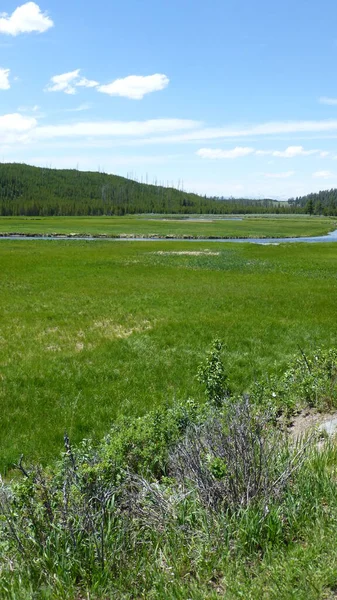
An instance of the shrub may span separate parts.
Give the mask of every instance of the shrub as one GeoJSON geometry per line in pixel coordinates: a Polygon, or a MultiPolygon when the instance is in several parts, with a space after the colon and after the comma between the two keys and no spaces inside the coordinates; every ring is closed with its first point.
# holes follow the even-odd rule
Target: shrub
{"type": "Polygon", "coordinates": [[[219,407],[230,394],[230,390],[221,355],[222,349],[222,342],[216,338],[213,342],[210,350],[207,355],[205,363],[201,365],[198,370],[197,377],[200,383],[204,385],[206,389],[206,396],[210,404],[219,407]]]}
{"type": "Polygon", "coordinates": [[[256,382],[250,390],[252,400],[260,405],[269,406],[274,406],[276,411],[291,413],[306,406],[314,407],[320,410],[329,410],[337,405],[337,348],[325,349],[319,348],[315,353],[306,355],[302,350],[300,356],[294,357],[285,373],[279,377],[273,376],[264,381],[256,382]]]}
{"type": "Polygon", "coordinates": [[[257,412],[247,398],[229,405],[223,413],[216,413],[205,423],[190,429],[171,455],[170,471],[183,488],[192,486],[197,492],[203,504],[211,509],[234,510],[248,506],[253,502],[262,500],[266,502],[279,497],[292,471],[292,462],[285,438],[281,431],[274,427],[269,414],[257,412]]]}

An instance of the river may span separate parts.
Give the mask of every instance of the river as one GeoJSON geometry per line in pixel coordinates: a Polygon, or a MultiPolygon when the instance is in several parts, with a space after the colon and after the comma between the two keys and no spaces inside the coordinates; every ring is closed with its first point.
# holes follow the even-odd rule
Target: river
{"type": "Polygon", "coordinates": [[[249,243],[267,245],[274,245],[282,243],[310,243],[337,242],[337,230],[322,236],[302,237],[260,238],[182,238],[168,237],[164,238],[156,237],[130,237],[126,236],[122,237],[92,236],[58,235],[47,234],[43,236],[39,235],[19,234],[0,234],[0,240],[50,240],[93,241],[100,241],[121,242],[125,241],[134,242],[166,242],[170,241],[177,242],[199,242],[236,243],[249,243]]]}

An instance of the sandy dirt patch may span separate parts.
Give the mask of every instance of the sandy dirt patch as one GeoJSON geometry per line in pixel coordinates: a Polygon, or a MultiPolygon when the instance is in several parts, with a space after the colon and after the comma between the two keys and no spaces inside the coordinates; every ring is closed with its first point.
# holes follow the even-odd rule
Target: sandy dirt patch
{"type": "Polygon", "coordinates": [[[297,440],[309,434],[322,429],[329,430],[329,424],[337,419],[337,412],[329,413],[320,413],[311,408],[300,412],[299,414],[295,416],[288,430],[292,439],[297,440]]]}
{"type": "Polygon", "coordinates": [[[206,251],[158,251],[153,254],[159,255],[166,256],[219,256],[221,252],[216,252],[208,250],[204,250],[206,251]]]}

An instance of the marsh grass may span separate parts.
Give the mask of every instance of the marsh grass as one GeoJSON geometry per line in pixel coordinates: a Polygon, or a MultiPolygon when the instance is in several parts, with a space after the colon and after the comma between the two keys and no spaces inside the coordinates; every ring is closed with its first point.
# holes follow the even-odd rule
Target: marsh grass
{"type": "Polygon", "coordinates": [[[215,215],[205,215],[201,218],[183,219],[175,215],[173,219],[157,215],[117,217],[0,217],[0,233],[45,234],[67,234],[121,236],[126,235],[145,236],[166,236],[216,237],[289,237],[323,235],[336,228],[336,219],[325,217],[308,217],[308,215],[292,215],[280,216],[270,215],[255,217],[244,217],[240,220],[221,220],[215,215]]]}
{"type": "Polygon", "coordinates": [[[202,402],[203,392],[196,378],[197,368],[211,339],[222,338],[226,372],[233,391],[244,391],[251,382],[265,374],[282,372],[291,356],[299,353],[299,346],[306,352],[321,346],[335,346],[337,337],[336,316],[337,281],[336,276],[337,246],[333,244],[260,246],[224,244],[152,242],[113,244],[108,242],[26,241],[0,240],[1,277],[0,282],[0,394],[1,410],[0,469],[7,472],[21,454],[46,463],[59,453],[65,428],[75,443],[86,437],[101,437],[119,415],[142,415],[153,407],[191,396],[202,402]]]}

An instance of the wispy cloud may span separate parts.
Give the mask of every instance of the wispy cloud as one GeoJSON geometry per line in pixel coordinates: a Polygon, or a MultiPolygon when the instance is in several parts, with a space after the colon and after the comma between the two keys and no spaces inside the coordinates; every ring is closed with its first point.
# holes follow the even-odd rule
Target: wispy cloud
{"type": "Polygon", "coordinates": [[[75,82],[77,87],[82,87],[93,88],[97,87],[99,84],[98,82],[94,80],[90,80],[84,77],[75,82]]]}
{"type": "MultiPolygon", "coordinates": [[[[215,131],[204,127],[202,123],[187,119],[151,119],[144,121],[123,121],[87,119],[83,118],[70,121],[66,119],[60,122],[48,122],[45,115],[30,110],[30,114],[25,113],[23,109],[15,114],[16,121],[13,117],[9,121],[6,115],[0,118],[9,123],[25,123],[25,142],[46,147],[49,144],[56,143],[60,145],[88,147],[103,148],[122,146],[143,146],[161,144],[170,144],[177,140],[181,143],[194,142],[203,136],[207,137],[210,131],[215,131]],[[44,122],[40,123],[41,116],[45,117],[44,122]],[[24,121],[29,117],[30,121],[24,121]]],[[[289,160],[309,156],[323,158],[332,154],[325,151],[292,145],[285,148],[267,150],[259,149],[243,144],[224,149],[204,147],[195,150],[197,156],[204,160],[230,160],[251,157],[269,156],[275,161],[279,159],[289,160]]],[[[61,91],[72,94],[71,87],[83,79],[80,74],[80,69],[53,78],[53,84],[61,91]]],[[[13,125],[10,137],[6,134],[7,144],[14,144],[22,141],[22,131],[13,125]]],[[[61,113],[82,113],[91,107],[87,104],[81,104],[72,108],[70,107],[61,113]]],[[[292,177],[293,171],[284,170],[284,172],[266,173],[263,177],[280,178],[292,177]]],[[[337,121],[312,122],[315,127],[337,127],[337,121]]],[[[264,124],[260,126],[254,126],[255,131],[270,131],[272,125],[264,124]]],[[[222,129],[217,132],[223,134],[224,130],[222,129]]],[[[304,122],[299,122],[302,129],[304,122]]],[[[0,127],[0,138],[2,132],[0,127]]]]}
{"type": "Polygon", "coordinates": [[[209,140],[214,140],[249,137],[254,138],[283,135],[314,133],[329,133],[337,131],[337,119],[331,120],[305,121],[300,121],[270,122],[253,125],[241,126],[243,127],[233,125],[227,127],[207,128],[207,127],[191,132],[164,140],[156,140],[157,144],[163,141],[174,143],[185,142],[198,142],[209,140]]]}
{"type": "Polygon", "coordinates": [[[295,171],[286,171],[288,172],[272,173],[265,173],[264,176],[266,178],[281,179],[285,179],[293,176],[294,174],[295,176],[295,171]]]}
{"type": "Polygon", "coordinates": [[[97,91],[113,96],[119,96],[137,100],[142,99],[147,94],[165,89],[169,85],[169,80],[167,76],[163,74],[156,74],[148,76],[137,76],[133,75],[122,79],[117,79],[108,84],[99,86],[97,91]]]}
{"type": "Polygon", "coordinates": [[[76,69],[76,70],[62,74],[53,76],[50,81],[46,88],[46,91],[51,92],[63,92],[66,94],[72,95],[76,94],[76,87],[84,87],[93,88],[99,86],[98,82],[84,78],[80,76],[80,69],[76,69]]]}
{"type": "Polygon", "coordinates": [[[10,89],[10,84],[9,79],[10,69],[8,69],[0,68],[0,90],[6,90],[10,89]]]}
{"type": "Polygon", "coordinates": [[[174,131],[190,130],[198,126],[198,122],[190,120],[176,119],[153,119],[155,120],[141,121],[87,121],[75,123],[37,127],[34,132],[34,137],[40,139],[88,137],[129,137],[146,136],[170,133],[174,131]]]}
{"type": "Polygon", "coordinates": [[[33,32],[42,33],[54,26],[52,19],[45,13],[42,13],[40,7],[34,2],[28,2],[15,9],[11,16],[4,12],[0,16],[0,33],[15,36],[24,33],[29,33],[33,32]]]}
{"type": "Polygon", "coordinates": [[[228,150],[214,149],[204,148],[197,150],[196,154],[202,158],[211,159],[233,159],[247,156],[254,153],[256,151],[252,148],[248,147],[235,147],[234,149],[228,150]]]}
{"type": "MultiPolygon", "coordinates": [[[[164,135],[193,129],[201,125],[194,120],[174,119],[156,119],[144,121],[85,121],[45,125],[41,126],[38,122],[39,115],[31,116],[19,113],[0,115],[0,140],[4,142],[3,136],[6,131],[6,143],[16,143],[22,140],[22,133],[25,132],[25,142],[33,143],[53,141],[58,139],[68,145],[81,140],[81,145],[85,142],[95,143],[97,147],[104,146],[106,141],[120,143],[125,139],[135,139],[143,136],[147,139],[152,136],[164,135]]],[[[83,110],[88,107],[83,105],[74,110],[83,110]]]]}
{"type": "Polygon", "coordinates": [[[281,151],[277,150],[265,151],[257,151],[256,154],[259,155],[270,155],[275,157],[286,158],[294,158],[300,156],[307,156],[316,154],[320,153],[320,150],[306,150],[301,146],[288,146],[285,150],[281,151]]]}
{"type": "Polygon", "coordinates": [[[21,113],[21,112],[30,113],[36,113],[40,111],[40,107],[39,105],[36,105],[32,106],[19,106],[17,110],[21,113]]]}
{"type": "Polygon", "coordinates": [[[65,109],[64,113],[65,112],[81,112],[86,111],[90,109],[92,105],[89,103],[83,103],[78,106],[74,108],[65,109]]]}
{"type": "Polygon", "coordinates": [[[321,157],[327,157],[329,153],[317,149],[311,150],[306,150],[301,146],[290,146],[284,150],[256,150],[250,147],[236,147],[230,150],[202,148],[195,153],[202,158],[215,159],[229,159],[238,158],[254,154],[257,156],[270,156],[282,158],[294,158],[303,156],[318,155],[321,157]]]}
{"type": "Polygon", "coordinates": [[[322,104],[329,105],[337,105],[337,98],[330,97],[326,97],[324,96],[319,98],[319,102],[322,104]]]}
{"type": "Polygon", "coordinates": [[[323,171],[317,171],[312,174],[313,177],[315,178],[319,178],[328,179],[335,176],[334,175],[334,174],[329,171],[321,170],[323,171]]]}

